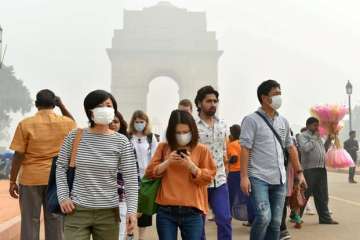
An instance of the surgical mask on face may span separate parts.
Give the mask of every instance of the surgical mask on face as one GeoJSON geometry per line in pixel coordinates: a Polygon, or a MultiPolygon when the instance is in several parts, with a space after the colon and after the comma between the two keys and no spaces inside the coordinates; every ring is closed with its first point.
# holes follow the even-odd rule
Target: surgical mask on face
{"type": "Polygon", "coordinates": [[[112,107],[98,107],[92,110],[93,114],[93,121],[97,124],[106,125],[110,124],[113,120],[115,115],[114,110],[112,107]]]}
{"type": "Polygon", "coordinates": [[[274,110],[278,110],[281,106],[282,104],[282,100],[281,95],[278,95],[271,97],[272,101],[271,106],[274,110]]]}
{"type": "Polygon", "coordinates": [[[134,125],[134,129],[138,132],[143,132],[145,128],[146,124],[143,122],[136,123],[135,121],[134,125]]]}
{"type": "Polygon", "coordinates": [[[189,144],[191,142],[192,138],[192,134],[189,132],[190,133],[180,134],[176,134],[176,139],[179,146],[185,146],[189,144]]]}

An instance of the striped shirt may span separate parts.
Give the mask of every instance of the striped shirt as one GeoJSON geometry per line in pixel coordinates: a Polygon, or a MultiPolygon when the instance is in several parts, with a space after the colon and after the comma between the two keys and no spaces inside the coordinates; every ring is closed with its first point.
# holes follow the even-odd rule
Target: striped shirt
{"type": "Polygon", "coordinates": [[[66,138],[61,148],[57,163],[56,177],[58,198],[59,202],[70,198],[77,205],[88,208],[111,208],[118,207],[119,202],[119,198],[117,190],[117,172],[120,171],[123,176],[125,184],[126,200],[128,208],[128,213],[137,213],[138,189],[137,170],[135,157],[132,146],[127,138],[119,133],[115,133],[108,135],[92,133],[87,129],[84,129],[83,135],[79,144],[76,159],[76,168],[73,189],[69,195],[69,191],[66,176],[66,172],[68,168],[68,163],[71,156],[72,147],[72,143],[76,135],[76,130],[73,130],[66,138]]]}
{"type": "MultiPolygon", "coordinates": [[[[286,183],[286,173],[284,163],[284,158],[282,146],[280,144],[272,131],[263,119],[257,113],[252,113],[244,118],[241,127],[240,143],[242,147],[248,148],[251,152],[249,160],[248,172],[250,177],[254,177],[273,185],[286,183]]],[[[272,120],[260,107],[258,111],[265,116],[279,135],[285,147],[288,148],[293,144],[290,133],[290,129],[288,121],[283,117],[277,113],[272,120]]]]}

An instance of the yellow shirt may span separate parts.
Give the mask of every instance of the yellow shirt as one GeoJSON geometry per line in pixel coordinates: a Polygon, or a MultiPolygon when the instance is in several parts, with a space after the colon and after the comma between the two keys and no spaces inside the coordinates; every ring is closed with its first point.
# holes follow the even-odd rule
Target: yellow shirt
{"type": "Polygon", "coordinates": [[[57,156],[64,139],[72,129],[76,127],[75,121],[67,117],[58,115],[52,110],[39,110],[35,116],[24,119],[18,125],[13,139],[10,148],[11,149],[18,152],[24,153],[25,156],[22,162],[19,180],[20,184],[25,185],[47,185],[53,157],[57,156]]]}

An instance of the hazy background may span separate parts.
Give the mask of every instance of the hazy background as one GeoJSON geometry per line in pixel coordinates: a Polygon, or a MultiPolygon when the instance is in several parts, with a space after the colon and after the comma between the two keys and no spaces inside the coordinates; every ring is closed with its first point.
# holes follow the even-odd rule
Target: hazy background
{"type": "MultiPolygon", "coordinates": [[[[246,1],[236,0],[171,0],[171,4],[193,11],[205,11],[207,16],[208,31],[216,31],[219,47],[224,53],[219,62],[219,82],[221,106],[221,117],[225,118],[229,124],[240,122],[243,116],[254,111],[258,105],[256,94],[256,87],[260,82],[269,78],[276,79],[282,84],[284,103],[281,111],[289,120],[297,132],[309,114],[309,109],[312,105],[324,103],[334,103],[347,104],[347,96],[345,92],[346,81],[350,79],[354,87],[353,102],[360,105],[360,14],[360,2],[356,0],[341,1],[337,0],[252,0],[246,1]]],[[[138,10],[154,5],[159,1],[147,0],[108,0],[104,1],[80,0],[0,0],[0,23],[4,30],[3,42],[9,45],[4,64],[14,66],[16,74],[30,90],[33,98],[37,91],[44,88],[50,88],[60,96],[81,125],[85,125],[86,121],[82,106],[82,101],[88,92],[98,88],[109,90],[111,78],[111,65],[104,48],[110,48],[114,29],[121,29],[123,21],[123,10],[138,10]]],[[[160,119],[165,118],[177,100],[176,91],[178,85],[161,77],[150,84],[150,112],[160,119]],[[164,98],[169,99],[167,107],[164,98]]],[[[22,116],[16,113],[11,131],[22,116]]]]}

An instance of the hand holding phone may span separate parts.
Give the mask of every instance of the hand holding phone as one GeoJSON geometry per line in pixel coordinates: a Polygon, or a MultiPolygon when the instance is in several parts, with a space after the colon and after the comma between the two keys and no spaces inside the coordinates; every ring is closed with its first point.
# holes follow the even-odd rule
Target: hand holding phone
{"type": "Polygon", "coordinates": [[[176,151],[179,156],[181,156],[181,158],[184,158],[184,155],[187,155],[187,150],[185,149],[179,149],[176,151]]]}

